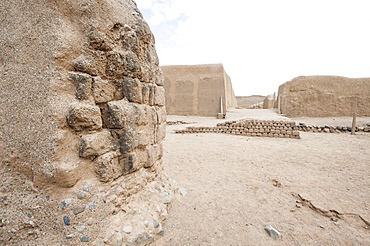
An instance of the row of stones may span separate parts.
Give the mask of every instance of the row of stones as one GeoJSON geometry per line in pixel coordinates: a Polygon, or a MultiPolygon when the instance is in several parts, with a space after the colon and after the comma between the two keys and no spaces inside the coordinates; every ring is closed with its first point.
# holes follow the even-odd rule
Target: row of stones
{"type": "Polygon", "coordinates": [[[224,133],[229,134],[250,136],[267,137],[292,138],[300,139],[299,131],[293,131],[293,127],[294,123],[290,122],[278,121],[270,121],[242,120],[240,121],[235,121],[220,123],[215,127],[188,127],[182,130],[176,130],[175,133],[224,133]]]}
{"type": "MultiPolygon", "coordinates": [[[[307,132],[313,132],[332,133],[343,133],[350,132],[352,131],[352,127],[348,126],[335,126],[337,127],[331,126],[327,126],[329,125],[324,126],[306,125],[300,124],[295,127],[296,130],[307,132]]],[[[355,130],[357,132],[370,132],[370,127],[356,127],[355,130]]]]}

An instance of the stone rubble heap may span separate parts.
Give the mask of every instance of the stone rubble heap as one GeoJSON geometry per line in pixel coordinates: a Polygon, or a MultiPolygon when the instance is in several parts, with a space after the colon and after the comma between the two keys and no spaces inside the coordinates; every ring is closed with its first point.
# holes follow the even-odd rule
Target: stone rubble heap
{"type": "MultiPolygon", "coordinates": [[[[351,132],[352,128],[351,126],[331,126],[327,125],[323,126],[310,125],[306,125],[306,124],[302,122],[300,123],[295,128],[295,130],[307,132],[324,133],[344,133],[351,132]]],[[[370,132],[370,127],[368,126],[366,127],[356,127],[355,131],[358,132],[370,132]]]]}
{"type": "Polygon", "coordinates": [[[262,120],[246,119],[236,121],[230,121],[222,123],[218,123],[216,127],[188,127],[182,130],[176,130],[175,133],[224,133],[229,134],[250,136],[267,137],[290,138],[300,139],[300,135],[298,131],[295,130],[295,123],[293,122],[270,120],[262,120]]]}

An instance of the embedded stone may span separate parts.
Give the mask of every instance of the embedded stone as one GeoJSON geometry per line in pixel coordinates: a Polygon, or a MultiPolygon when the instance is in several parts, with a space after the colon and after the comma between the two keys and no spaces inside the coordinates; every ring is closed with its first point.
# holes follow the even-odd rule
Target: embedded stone
{"type": "Polygon", "coordinates": [[[114,100],[113,99],[116,91],[116,86],[111,82],[107,80],[104,80],[99,77],[94,77],[93,80],[93,92],[94,98],[96,103],[103,103],[114,100]]]}
{"type": "Polygon", "coordinates": [[[85,206],[75,206],[73,209],[73,214],[76,215],[80,213],[84,212],[85,208],[85,206]]]}
{"type": "Polygon", "coordinates": [[[155,89],[155,93],[154,104],[160,106],[164,106],[165,104],[165,91],[164,87],[160,86],[156,86],[154,87],[155,89]]]}
{"type": "Polygon", "coordinates": [[[166,108],[164,107],[156,107],[157,120],[157,124],[161,124],[165,122],[166,122],[167,118],[166,112],[166,108]]]}
{"type": "Polygon", "coordinates": [[[123,81],[123,87],[122,85],[123,91],[123,96],[129,100],[127,101],[138,103],[142,103],[143,99],[142,101],[142,84],[138,79],[134,79],[129,77],[125,77],[123,81]]]}
{"type": "Polygon", "coordinates": [[[96,174],[101,182],[108,182],[113,180],[121,176],[122,176],[122,167],[120,164],[118,156],[119,157],[120,156],[119,152],[109,152],[105,154],[98,157],[94,160],[94,170],[96,174]]]}
{"type": "Polygon", "coordinates": [[[148,160],[144,165],[145,168],[148,168],[153,166],[157,161],[158,160],[162,157],[162,149],[161,145],[163,144],[154,144],[156,145],[151,145],[147,146],[148,160]]]}
{"type": "Polygon", "coordinates": [[[113,139],[111,133],[107,130],[103,130],[103,131],[87,135],[81,136],[80,157],[86,158],[101,155],[114,150],[113,139]]]}
{"type": "Polygon", "coordinates": [[[155,91],[156,85],[150,84],[148,85],[149,89],[149,100],[148,104],[151,106],[154,106],[155,104],[155,91]]]}
{"type": "Polygon", "coordinates": [[[108,39],[106,35],[103,33],[96,30],[92,30],[88,35],[90,40],[89,45],[94,49],[98,50],[107,51],[112,49],[112,41],[108,39]]]}
{"type": "Polygon", "coordinates": [[[98,130],[102,128],[102,121],[100,109],[97,106],[82,102],[78,102],[80,103],[73,103],[70,107],[67,117],[67,121],[70,126],[75,130],[77,131],[86,130],[98,130]]]}
{"type": "Polygon", "coordinates": [[[146,83],[142,83],[142,103],[145,104],[149,105],[150,89],[150,84],[146,83]]]}
{"type": "Polygon", "coordinates": [[[72,81],[76,83],[76,98],[82,101],[87,101],[94,102],[94,99],[92,93],[92,85],[93,81],[91,76],[87,74],[81,73],[71,73],[70,72],[69,77],[72,81]]]}
{"type": "Polygon", "coordinates": [[[94,60],[93,57],[84,55],[81,55],[74,60],[72,62],[73,65],[75,70],[78,71],[86,73],[92,75],[96,75],[97,73],[96,65],[94,60]]]}
{"type": "Polygon", "coordinates": [[[122,100],[116,101],[112,101],[107,103],[107,120],[106,124],[108,128],[119,129],[127,127],[129,125],[133,125],[137,124],[139,111],[138,106],[133,103],[128,102],[126,98],[122,100]]]}
{"type": "Polygon", "coordinates": [[[165,139],[166,133],[166,124],[161,124],[156,126],[156,136],[155,143],[159,143],[163,141],[165,139]]]}

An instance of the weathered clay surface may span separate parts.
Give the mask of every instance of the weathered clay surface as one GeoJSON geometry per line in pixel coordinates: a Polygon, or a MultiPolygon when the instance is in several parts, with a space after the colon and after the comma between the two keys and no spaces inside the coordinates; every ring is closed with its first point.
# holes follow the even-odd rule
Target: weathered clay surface
{"type": "Polygon", "coordinates": [[[164,76],[165,83],[164,86],[166,90],[166,97],[164,94],[164,90],[158,86],[154,88],[157,96],[156,99],[156,103],[160,105],[164,104],[164,100],[166,100],[167,113],[171,115],[188,115],[211,116],[216,117],[220,113],[226,113],[227,108],[235,108],[237,104],[230,77],[227,74],[222,64],[207,64],[205,65],[188,65],[166,66],[161,66],[164,76]],[[222,98],[222,110],[221,107],[221,96],[222,98]]]}
{"type": "Polygon", "coordinates": [[[160,224],[167,215],[167,206],[162,200],[163,194],[171,194],[170,179],[163,176],[161,164],[166,115],[162,72],[159,67],[152,33],[133,0],[108,1],[88,0],[14,1],[0,1],[0,12],[4,17],[0,25],[0,81],[0,152],[2,185],[0,191],[0,245],[77,245],[85,241],[87,245],[141,245],[148,244],[164,233],[162,228],[152,223],[153,219],[160,224]],[[131,228],[129,233],[122,228],[131,228]]]}
{"type": "Polygon", "coordinates": [[[364,116],[370,116],[370,110],[369,106],[370,98],[370,78],[350,78],[334,76],[300,76],[279,86],[279,94],[281,109],[282,113],[289,117],[302,117],[300,116],[315,117],[344,116],[354,115],[353,113],[364,116]]]}

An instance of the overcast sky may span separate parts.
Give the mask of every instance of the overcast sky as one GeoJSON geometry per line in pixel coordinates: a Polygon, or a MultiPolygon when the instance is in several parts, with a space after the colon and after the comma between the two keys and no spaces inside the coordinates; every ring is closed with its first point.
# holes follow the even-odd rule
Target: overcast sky
{"type": "Polygon", "coordinates": [[[237,96],[258,95],[267,95],[276,92],[280,84],[302,75],[335,75],[349,77],[370,77],[370,0],[136,0],[138,7],[149,25],[156,38],[156,47],[161,65],[211,64],[216,63],[222,63],[231,78],[234,91],[237,96]]]}

